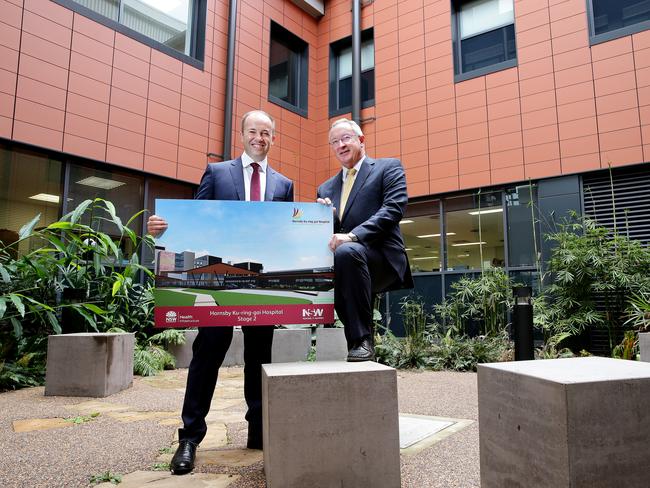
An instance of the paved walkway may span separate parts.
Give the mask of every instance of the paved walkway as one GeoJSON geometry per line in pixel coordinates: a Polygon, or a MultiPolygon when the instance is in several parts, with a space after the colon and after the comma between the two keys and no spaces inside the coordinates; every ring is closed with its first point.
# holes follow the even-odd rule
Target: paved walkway
{"type": "MultiPolygon", "coordinates": [[[[216,393],[208,419],[208,435],[199,448],[195,472],[191,475],[170,476],[167,465],[176,446],[175,440],[187,369],[167,371],[153,378],[136,377],[132,388],[103,399],[64,397],[45,397],[43,387],[0,394],[0,487],[89,487],[91,477],[121,476],[121,488],[149,487],[154,488],[265,488],[261,451],[245,450],[246,435],[245,406],[243,395],[243,369],[239,367],[222,368],[216,393]]],[[[471,488],[480,486],[479,465],[476,374],[470,373],[399,371],[398,375],[399,413],[472,420],[456,431],[437,436],[402,451],[401,458],[402,488],[471,488]]],[[[114,487],[109,483],[103,483],[100,488],[114,487]]]]}

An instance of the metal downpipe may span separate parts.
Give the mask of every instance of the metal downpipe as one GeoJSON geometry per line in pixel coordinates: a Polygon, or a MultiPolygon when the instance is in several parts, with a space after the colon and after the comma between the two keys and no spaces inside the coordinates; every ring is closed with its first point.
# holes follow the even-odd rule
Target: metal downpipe
{"type": "Polygon", "coordinates": [[[228,39],[226,77],[224,115],[223,144],[223,160],[231,160],[232,131],[233,103],[234,81],[235,44],[236,38],[236,30],[237,0],[230,0],[229,5],[228,39]]]}
{"type": "Polygon", "coordinates": [[[352,89],[352,106],[351,117],[357,124],[361,125],[360,111],[361,109],[361,11],[361,0],[352,0],[352,89]]]}

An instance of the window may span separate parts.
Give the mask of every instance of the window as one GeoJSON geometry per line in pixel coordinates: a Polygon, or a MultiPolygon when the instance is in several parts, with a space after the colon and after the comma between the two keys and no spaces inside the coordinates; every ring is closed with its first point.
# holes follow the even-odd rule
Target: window
{"type": "MultiPolygon", "coordinates": [[[[88,199],[100,198],[111,201],[115,206],[117,216],[126,224],[134,215],[141,211],[144,195],[144,178],[138,175],[119,172],[110,169],[102,170],[70,163],[67,199],[64,208],[64,212],[69,212],[73,210],[84,201],[88,199]]],[[[101,230],[106,233],[113,236],[120,236],[120,231],[116,226],[107,222],[101,230]]],[[[130,228],[139,234],[142,227],[142,214],[129,224],[130,228]]],[[[122,243],[125,253],[128,257],[135,251],[130,240],[124,239],[122,243]]]]}
{"type": "Polygon", "coordinates": [[[644,30],[650,29],[650,0],[588,0],[588,4],[590,11],[590,30],[592,43],[596,43],[605,41],[644,30]]]}
{"type": "Polygon", "coordinates": [[[535,266],[537,262],[537,256],[540,250],[539,239],[540,233],[537,223],[539,219],[538,211],[533,202],[537,201],[537,187],[533,184],[520,186],[507,190],[505,194],[506,200],[507,222],[509,239],[508,244],[509,266],[514,267],[535,266]]]}
{"type": "Polygon", "coordinates": [[[454,42],[456,81],[460,81],[517,65],[516,64],[516,51],[513,0],[471,0],[455,2],[454,42]]]}
{"type": "Polygon", "coordinates": [[[462,270],[481,269],[487,267],[504,267],[504,239],[503,210],[501,192],[491,192],[451,198],[445,200],[445,219],[446,227],[445,238],[448,270],[462,270]]]}
{"type": "Polygon", "coordinates": [[[269,65],[269,100],[274,103],[307,117],[307,96],[308,88],[307,84],[308,62],[308,44],[279,25],[271,22],[271,31],[269,65]]]}
{"type": "MultiPolygon", "coordinates": [[[[350,111],[352,106],[352,38],[348,37],[332,44],[330,51],[330,116],[342,114],[350,111]]],[[[362,33],[361,52],[361,101],[363,109],[374,104],[375,91],[374,68],[374,44],[373,31],[370,29],[362,33]]]]}
{"type": "MultiPolygon", "coordinates": [[[[0,143],[0,213],[0,247],[18,241],[20,228],[40,214],[41,218],[35,228],[45,227],[58,219],[62,192],[62,162],[29,150],[14,149],[0,143]]],[[[25,240],[21,242],[18,249],[14,248],[8,250],[14,257],[29,251],[35,243],[31,243],[25,240]]]]}
{"type": "Polygon", "coordinates": [[[163,2],[155,0],[54,0],[65,6],[108,26],[175,57],[180,54],[201,61],[203,57],[205,34],[205,24],[207,0],[172,0],[163,2]]]}
{"type": "Polygon", "coordinates": [[[440,202],[436,200],[427,202],[410,204],[404,217],[400,223],[400,229],[402,233],[412,273],[425,272],[439,272],[442,267],[441,239],[440,202]]]}
{"type": "MultiPolygon", "coordinates": [[[[144,217],[145,223],[148,216],[155,213],[155,199],[192,199],[194,195],[194,190],[195,186],[176,181],[172,181],[154,177],[148,177],[147,180],[145,195],[145,208],[147,212],[144,217]]],[[[147,246],[143,246],[142,253],[142,264],[153,269],[154,257],[152,250],[147,246]]]]}

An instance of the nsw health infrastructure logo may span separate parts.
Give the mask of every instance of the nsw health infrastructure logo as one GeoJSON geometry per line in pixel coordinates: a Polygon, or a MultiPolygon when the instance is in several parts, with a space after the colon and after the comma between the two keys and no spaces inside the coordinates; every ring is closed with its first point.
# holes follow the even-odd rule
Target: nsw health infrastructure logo
{"type": "Polygon", "coordinates": [[[166,323],[176,323],[177,321],[177,313],[174,311],[168,311],[167,313],[166,311],[165,319],[166,323]]]}

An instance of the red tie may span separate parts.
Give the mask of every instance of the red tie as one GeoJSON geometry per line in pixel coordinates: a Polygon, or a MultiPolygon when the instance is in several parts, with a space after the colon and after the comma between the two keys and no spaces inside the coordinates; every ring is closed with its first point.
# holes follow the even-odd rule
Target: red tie
{"type": "Polygon", "coordinates": [[[251,163],[253,171],[250,188],[250,201],[260,201],[260,175],[259,171],[260,165],[255,162],[251,163]]]}

